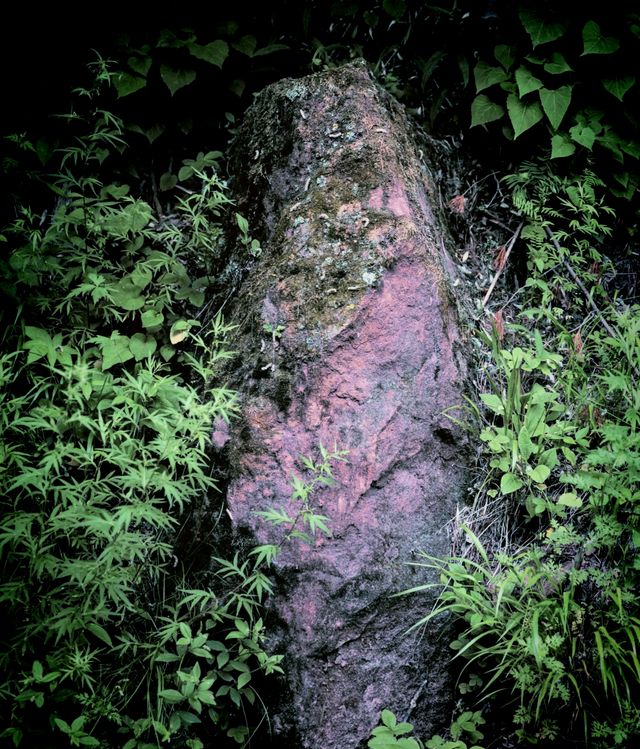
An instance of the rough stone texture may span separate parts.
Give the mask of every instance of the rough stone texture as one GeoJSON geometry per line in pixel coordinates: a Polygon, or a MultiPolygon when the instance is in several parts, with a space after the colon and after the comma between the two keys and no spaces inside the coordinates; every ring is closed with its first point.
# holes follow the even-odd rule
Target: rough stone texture
{"type": "Polygon", "coordinates": [[[425,635],[404,636],[405,630],[428,611],[433,600],[424,595],[390,599],[391,594],[426,580],[425,569],[407,566],[417,550],[446,555],[448,548],[447,523],[452,519],[465,480],[463,440],[442,411],[461,402],[462,372],[455,308],[450,301],[451,264],[445,251],[446,233],[435,217],[436,193],[401,108],[373,82],[363,62],[333,71],[278,83],[262,92],[248,113],[238,137],[234,170],[240,208],[262,235],[263,254],[238,292],[232,312],[241,359],[236,382],[243,402],[243,420],[228,444],[233,474],[227,497],[235,529],[262,543],[280,540],[283,531],[265,523],[253,513],[274,506],[296,511],[290,502],[289,475],[301,471],[299,455],[317,455],[317,444],[349,450],[348,463],[336,466],[337,486],[318,491],[311,504],[330,518],[332,538],[317,538],[312,547],[296,541],[286,546],[277,562],[277,589],[270,621],[276,632],[271,646],[285,654],[286,687],[273,711],[274,745],[310,749],[353,749],[363,747],[383,708],[393,709],[401,719],[409,717],[424,734],[449,722],[448,639],[432,627],[425,635]],[[283,326],[280,338],[265,331],[264,325],[283,326]]]}

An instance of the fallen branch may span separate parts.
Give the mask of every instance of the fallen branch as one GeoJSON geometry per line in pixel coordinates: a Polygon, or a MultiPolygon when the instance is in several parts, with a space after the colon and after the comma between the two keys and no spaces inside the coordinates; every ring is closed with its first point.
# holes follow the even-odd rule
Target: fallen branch
{"type": "Polygon", "coordinates": [[[524,222],[521,222],[512,236],[507,245],[503,260],[498,268],[486,293],[482,303],[482,307],[485,307],[505,266],[506,266],[508,259],[522,228],[524,222]]]}

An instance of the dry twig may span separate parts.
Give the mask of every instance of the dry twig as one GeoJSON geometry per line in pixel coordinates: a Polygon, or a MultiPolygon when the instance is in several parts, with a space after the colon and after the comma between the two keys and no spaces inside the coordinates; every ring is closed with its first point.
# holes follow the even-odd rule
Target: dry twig
{"type": "Polygon", "coordinates": [[[494,276],[482,302],[482,307],[485,307],[506,264],[513,248],[522,228],[524,222],[521,222],[507,244],[503,259],[494,276]]]}

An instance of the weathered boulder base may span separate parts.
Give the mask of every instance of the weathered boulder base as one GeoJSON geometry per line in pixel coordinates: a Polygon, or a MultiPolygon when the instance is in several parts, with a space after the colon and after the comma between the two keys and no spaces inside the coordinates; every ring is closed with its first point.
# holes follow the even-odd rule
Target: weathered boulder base
{"type": "Polygon", "coordinates": [[[269,87],[256,98],[237,137],[234,168],[238,204],[262,239],[263,252],[236,296],[232,313],[241,360],[236,376],[243,406],[242,419],[230,444],[232,478],[228,491],[228,505],[235,529],[260,543],[280,541],[284,530],[264,522],[254,512],[280,506],[292,514],[290,474],[305,475],[298,456],[317,456],[318,444],[348,450],[348,463],[335,465],[336,486],[319,490],[310,500],[317,511],[330,517],[332,538],[317,537],[312,546],[296,540],[286,544],[276,563],[276,587],[269,623],[275,633],[271,646],[285,655],[286,686],[272,712],[273,745],[309,749],[355,749],[363,746],[384,707],[413,722],[423,734],[449,721],[448,636],[436,628],[406,637],[405,630],[428,611],[432,601],[427,596],[391,598],[393,593],[427,580],[424,570],[406,565],[418,549],[437,555],[448,553],[447,525],[463,492],[465,473],[462,440],[442,411],[460,403],[463,372],[455,307],[450,299],[451,265],[446,253],[447,234],[435,215],[436,192],[401,108],[371,78],[363,62],[269,87]]]}

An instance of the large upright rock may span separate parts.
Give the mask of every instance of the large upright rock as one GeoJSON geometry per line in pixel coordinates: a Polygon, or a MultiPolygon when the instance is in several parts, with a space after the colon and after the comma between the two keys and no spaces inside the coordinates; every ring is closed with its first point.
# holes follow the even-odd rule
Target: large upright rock
{"type": "Polygon", "coordinates": [[[291,473],[302,473],[299,455],[316,455],[319,443],[349,450],[348,463],[336,466],[337,486],[319,491],[311,501],[317,511],[329,516],[332,538],[317,538],[312,546],[296,541],[286,544],[278,560],[271,623],[277,633],[273,646],[284,653],[287,689],[274,709],[275,746],[311,749],[354,749],[363,745],[385,706],[425,731],[438,727],[450,699],[447,638],[432,627],[425,635],[404,636],[407,628],[430,609],[428,597],[391,598],[391,594],[425,580],[424,571],[406,565],[418,549],[440,556],[448,551],[447,527],[463,489],[465,471],[460,438],[442,411],[461,402],[461,366],[455,308],[450,299],[451,264],[446,253],[447,235],[435,215],[436,192],[401,108],[372,79],[362,62],[328,72],[281,82],[264,90],[250,109],[238,136],[233,167],[240,208],[262,235],[263,253],[237,294],[231,320],[239,326],[235,338],[242,360],[235,384],[243,397],[242,425],[231,444],[232,477],[227,502],[235,527],[262,543],[280,539],[283,531],[262,521],[254,512],[276,506],[296,512],[289,502],[291,473]]]}

